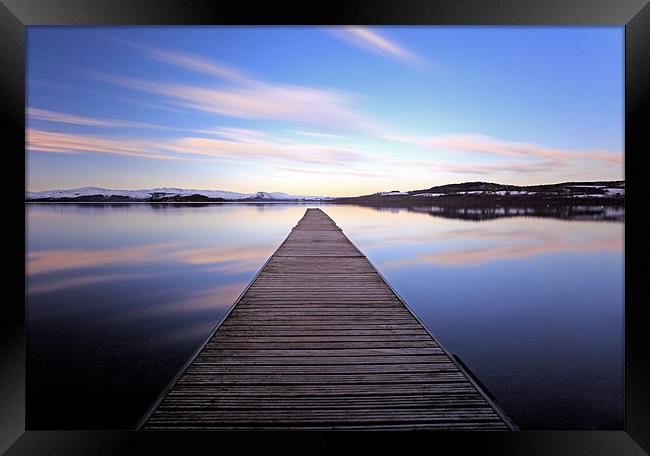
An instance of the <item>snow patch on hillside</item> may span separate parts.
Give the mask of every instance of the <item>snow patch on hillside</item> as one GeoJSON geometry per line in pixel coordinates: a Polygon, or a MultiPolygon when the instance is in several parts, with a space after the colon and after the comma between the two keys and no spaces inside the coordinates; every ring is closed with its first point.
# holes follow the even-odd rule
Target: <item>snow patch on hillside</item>
{"type": "Polygon", "coordinates": [[[381,196],[393,196],[408,195],[408,193],[407,192],[395,191],[390,191],[388,192],[379,192],[378,195],[381,196]]]}

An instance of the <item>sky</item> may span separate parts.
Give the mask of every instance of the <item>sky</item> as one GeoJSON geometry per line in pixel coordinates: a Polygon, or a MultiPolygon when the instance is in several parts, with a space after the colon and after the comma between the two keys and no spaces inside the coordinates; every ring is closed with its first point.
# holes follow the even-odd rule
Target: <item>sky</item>
{"type": "Polygon", "coordinates": [[[624,27],[279,27],[170,26],[164,27],[27,27],[26,173],[28,192],[91,186],[119,189],[173,187],[245,192],[275,191],[301,195],[348,196],[395,190],[408,191],[454,182],[480,181],[525,185],[571,181],[624,179],[624,27]]]}

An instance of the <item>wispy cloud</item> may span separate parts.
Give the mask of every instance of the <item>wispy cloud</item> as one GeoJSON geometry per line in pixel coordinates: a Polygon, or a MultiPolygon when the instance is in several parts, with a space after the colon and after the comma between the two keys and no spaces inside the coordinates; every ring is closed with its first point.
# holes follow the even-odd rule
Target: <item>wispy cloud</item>
{"type": "Polygon", "coordinates": [[[436,168],[440,170],[468,174],[488,174],[500,172],[538,172],[564,166],[571,166],[577,161],[589,161],[613,165],[621,165],[623,161],[623,154],[619,152],[610,152],[598,149],[588,150],[571,150],[546,147],[536,144],[506,141],[483,135],[451,135],[423,136],[389,133],[380,135],[384,139],[412,144],[428,149],[481,154],[493,158],[501,158],[506,157],[517,161],[482,164],[460,163],[437,164],[436,168]]]}
{"type": "Polygon", "coordinates": [[[114,35],[100,32],[96,32],[97,35],[126,47],[133,48],[146,54],[151,58],[196,72],[224,79],[235,81],[245,81],[249,77],[241,70],[225,63],[206,58],[206,57],[176,50],[159,48],[142,44],[135,41],[119,38],[114,35]]]}
{"type": "MultiPolygon", "coordinates": [[[[77,115],[37,108],[29,107],[26,111],[28,120],[34,119],[53,123],[94,127],[119,128],[134,128],[151,129],[171,131],[177,131],[197,133],[212,133],[212,131],[206,130],[182,128],[172,126],[149,123],[136,121],[101,118],[77,115]]],[[[156,105],[151,106],[156,109],[163,109],[156,105]]]]}
{"type": "Polygon", "coordinates": [[[27,109],[27,115],[29,119],[34,119],[51,122],[75,125],[99,127],[151,128],[166,128],[162,126],[148,123],[111,119],[105,119],[75,115],[31,107],[27,109]]]}
{"type": "Polygon", "coordinates": [[[306,168],[288,167],[275,167],[279,170],[299,174],[312,174],[327,175],[331,176],[336,175],[346,175],[358,177],[393,179],[396,177],[390,174],[390,172],[386,171],[360,170],[351,168],[335,169],[337,170],[327,169],[306,168]]]}
{"type": "Polygon", "coordinates": [[[261,163],[273,162],[286,165],[305,164],[315,164],[345,167],[377,160],[377,156],[369,153],[346,147],[306,142],[295,142],[275,136],[268,132],[248,129],[222,127],[197,131],[213,137],[188,136],[148,138],[144,139],[117,135],[106,137],[88,134],[54,132],[38,129],[28,129],[26,133],[26,147],[28,151],[66,154],[95,153],[127,157],[160,160],[212,160],[216,159],[240,162],[261,163]]]}
{"type": "Polygon", "coordinates": [[[488,164],[454,163],[440,163],[433,166],[437,171],[469,175],[491,175],[503,173],[535,173],[546,172],[560,167],[559,163],[551,162],[521,163],[520,162],[505,162],[501,163],[488,164]]]}
{"type": "MultiPolygon", "coordinates": [[[[153,110],[173,112],[178,114],[189,115],[193,114],[195,111],[188,110],[184,110],[180,108],[150,101],[146,101],[130,97],[122,96],[100,90],[93,90],[62,84],[39,80],[34,80],[30,79],[27,84],[36,85],[53,89],[69,92],[86,94],[95,97],[109,98],[114,102],[118,101],[145,107],[153,110]]],[[[92,74],[92,72],[87,73],[92,74]]]]}
{"type": "Polygon", "coordinates": [[[373,124],[368,118],[352,107],[352,100],[360,97],[353,94],[339,90],[265,81],[253,78],[242,71],[220,62],[172,51],[144,48],[150,57],[162,60],[169,64],[215,77],[215,82],[208,85],[199,85],[156,82],[114,75],[101,74],[89,72],[87,74],[98,79],[132,89],[163,96],[181,107],[243,119],[263,119],[289,122],[316,127],[346,131],[370,129],[373,124]]]}
{"type": "Polygon", "coordinates": [[[130,138],[120,138],[115,136],[108,138],[72,133],[62,133],[29,128],[26,132],[26,150],[32,152],[44,152],[70,154],[81,153],[96,153],[130,157],[160,160],[179,160],[188,158],[154,152],[156,145],[146,141],[130,138]]]}
{"type": "Polygon", "coordinates": [[[368,155],[351,149],[317,144],[293,144],[264,142],[260,141],[252,142],[241,142],[207,138],[190,137],[179,139],[170,144],[165,144],[164,148],[173,152],[240,161],[245,160],[249,161],[263,159],[290,162],[313,163],[319,163],[342,166],[350,162],[368,159],[368,155]]]}
{"type": "Polygon", "coordinates": [[[298,130],[287,130],[287,132],[299,135],[311,137],[324,138],[337,138],[340,136],[335,134],[312,131],[298,130]]]}
{"type": "Polygon", "coordinates": [[[203,57],[171,50],[160,49],[156,48],[137,46],[154,58],[169,64],[184,68],[192,71],[209,75],[221,79],[229,80],[238,83],[246,83],[253,84],[257,82],[253,79],[248,77],[244,72],[232,66],[203,57]]]}
{"type": "Polygon", "coordinates": [[[368,51],[400,60],[406,63],[414,65],[421,65],[425,62],[421,56],[381,34],[366,27],[353,26],[330,29],[331,33],[355,46],[368,51]]]}
{"type": "Polygon", "coordinates": [[[273,136],[270,132],[246,128],[230,127],[215,127],[217,128],[199,130],[198,132],[208,135],[216,136],[234,141],[250,143],[258,143],[262,144],[271,140],[273,136]]]}

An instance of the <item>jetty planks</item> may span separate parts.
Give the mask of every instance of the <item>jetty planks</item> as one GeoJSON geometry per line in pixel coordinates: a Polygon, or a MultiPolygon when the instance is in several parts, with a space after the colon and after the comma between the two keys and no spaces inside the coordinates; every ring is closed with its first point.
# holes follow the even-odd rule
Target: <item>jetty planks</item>
{"type": "Polygon", "coordinates": [[[385,429],[506,430],[514,428],[505,415],[470,378],[412,313],[366,258],[348,239],[337,225],[321,209],[307,209],[303,217],[253,280],[225,319],[174,380],[143,419],[139,427],[146,430],[315,429],[385,429]]]}

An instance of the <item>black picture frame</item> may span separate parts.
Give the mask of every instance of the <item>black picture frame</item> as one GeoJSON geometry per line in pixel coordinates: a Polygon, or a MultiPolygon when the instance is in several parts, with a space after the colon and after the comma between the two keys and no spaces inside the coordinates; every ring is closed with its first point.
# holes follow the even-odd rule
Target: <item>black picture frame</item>
{"type": "Polygon", "coordinates": [[[215,450],[235,442],[239,451],[256,447],[265,451],[276,449],[286,451],[295,448],[302,453],[329,452],[358,443],[366,452],[373,449],[408,451],[437,450],[441,446],[462,454],[469,450],[488,454],[565,455],[641,455],[650,453],[650,366],[642,283],[644,269],[640,262],[648,251],[638,225],[630,224],[629,213],[635,218],[643,196],[642,177],[627,176],[625,239],[625,412],[624,431],[522,431],[510,433],[422,432],[405,434],[363,433],[306,433],[293,434],[259,433],[253,439],[239,433],[154,433],[127,431],[25,431],[25,302],[18,299],[25,291],[17,264],[24,261],[25,220],[24,203],[25,158],[22,154],[25,144],[25,27],[35,25],[203,25],[229,24],[334,25],[338,24],[503,25],[625,25],[625,171],[642,174],[641,159],[648,150],[648,137],[643,119],[647,119],[650,96],[650,7],[647,0],[447,0],[332,0],[317,3],[249,2],[241,0],[184,1],[174,0],[0,0],[0,64],[2,118],[4,127],[4,178],[11,177],[12,182],[6,184],[4,204],[16,218],[3,224],[11,229],[4,239],[6,252],[13,247],[5,262],[7,268],[3,307],[0,312],[0,449],[10,455],[25,454],[171,454],[199,452],[198,445],[211,445],[215,450]]]}

